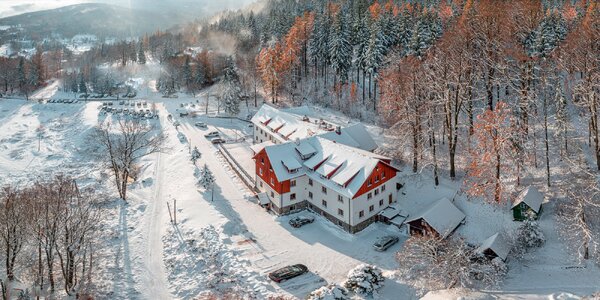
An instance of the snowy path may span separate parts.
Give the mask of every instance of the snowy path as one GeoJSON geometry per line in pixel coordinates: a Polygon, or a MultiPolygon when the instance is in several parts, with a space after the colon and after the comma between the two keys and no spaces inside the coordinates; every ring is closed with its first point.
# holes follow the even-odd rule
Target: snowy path
{"type": "MultiPolygon", "coordinates": [[[[164,179],[164,174],[165,170],[163,166],[164,154],[159,153],[156,158],[154,171],[155,181],[153,198],[148,203],[147,211],[150,211],[145,216],[145,236],[147,240],[147,247],[144,254],[143,263],[145,273],[142,278],[141,287],[142,294],[144,299],[173,299],[168,289],[165,269],[163,261],[163,250],[162,237],[165,232],[166,214],[163,204],[165,200],[163,193],[163,186],[168,183],[164,179]]],[[[164,119],[160,118],[161,127],[164,126],[164,119]]]]}

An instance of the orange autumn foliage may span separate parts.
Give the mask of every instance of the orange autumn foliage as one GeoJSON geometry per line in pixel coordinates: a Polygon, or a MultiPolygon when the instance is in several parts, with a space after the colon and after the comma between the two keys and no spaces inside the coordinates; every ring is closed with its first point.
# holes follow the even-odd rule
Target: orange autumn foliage
{"type": "Polygon", "coordinates": [[[483,114],[478,116],[474,128],[474,135],[476,144],[470,152],[471,159],[467,167],[467,175],[465,178],[464,186],[467,194],[472,197],[482,197],[487,201],[493,203],[501,204],[508,200],[502,197],[505,189],[502,174],[511,170],[510,166],[507,162],[513,155],[514,151],[512,138],[514,129],[513,124],[513,119],[510,108],[503,102],[498,102],[493,111],[488,109],[483,114]]]}

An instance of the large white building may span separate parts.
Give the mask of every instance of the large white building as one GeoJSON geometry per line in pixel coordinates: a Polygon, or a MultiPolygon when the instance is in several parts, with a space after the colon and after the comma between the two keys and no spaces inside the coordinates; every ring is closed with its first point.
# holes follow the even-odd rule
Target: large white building
{"type": "MultiPolygon", "coordinates": [[[[378,213],[397,201],[398,170],[390,164],[389,158],[321,136],[313,136],[288,142],[279,141],[269,146],[255,147],[256,186],[267,195],[271,209],[280,214],[307,207],[321,214],[348,231],[353,233],[363,229],[377,219],[378,213]]],[[[268,119],[260,121],[269,124],[268,119]]],[[[278,118],[270,121],[279,122],[278,118]]],[[[276,128],[282,129],[279,124],[276,128]]]]}
{"type": "Polygon", "coordinates": [[[255,144],[279,144],[315,136],[319,136],[335,142],[368,151],[374,151],[377,147],[377,145],[363,125],[359,123],[345,127],[321,119],[309,118],[307,111],[308,109],[303,107],[285,110],[280,110],[264,103],[251,120],[254,125],[254,129],[253,136],[255,144]]]}

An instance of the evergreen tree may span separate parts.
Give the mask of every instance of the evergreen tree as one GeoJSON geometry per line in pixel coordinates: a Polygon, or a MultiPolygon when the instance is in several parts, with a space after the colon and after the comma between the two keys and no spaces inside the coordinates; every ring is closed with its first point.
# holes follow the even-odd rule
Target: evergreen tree
{"type": "Polygon", "coordinates": [[[195,165],[196,163],[196,161],[201,158],[201,154],[196,145],[192,151],[191,156],[191,160],[195,165]]]}
{"type": "Polygon", "coordinates": [[[17,71],[17,77],[19,88],[19,89],[23,89],[25,87],[26,83],[26,76],[25,63],[25,59],[22,57],[20,57],[18,66],[17,71]]]}
{"type": "Polygon", "coordinates": [[[88,90],[87,91],[87,86],[85,81],[83,75],[80,75],[80,79],[78,87],[78,92],[83,94],[87,94],[88,90]]]}
{"type": "Polygon", "coordinates": [[[214,201],[214,183],[216,180],[214,176],[205,163],[200,173],[200,179],[198,183],[201,186],[206,190],[211,189],[211,201],[214,201]]]}
{"type": "Polygon", "coordinates": [[[340,82],[345,83],[348,78],[348,73],[350,69],[352,60],[352,46],[350,43],[350,28],[346,22],[345,12],[341,11],[335,19],[334,24],[332,29],[329,48],[331,61],[331,66],[339,77],[340,82]]]}
{"type": "Polygon", "coordinates": [[[185,63],[183,67],[182,74],[185,84],[186,88],[191,91],[191,84],[193,81],[193,75],[190,63],[190,56],[186,55],[185,63]]]}
{"type": "Polygon", "coordinates": [[[239,105],[241,93],[239,78],[236,69],[235,63],[231,57],[228,60],[228,65],[224,73],[222,85],[223,85],[223,91],[222,96],[224,107],[225,112],[231,116],[236,116],[240,111],[239,105]]]}
{"type": "Polygon", "coordinates": [[[138,63],[144,65],[142,64],[146,64],[146,58],[142,42],[140,42],[138,47],[138,51],[137,55],[138,63]]]}

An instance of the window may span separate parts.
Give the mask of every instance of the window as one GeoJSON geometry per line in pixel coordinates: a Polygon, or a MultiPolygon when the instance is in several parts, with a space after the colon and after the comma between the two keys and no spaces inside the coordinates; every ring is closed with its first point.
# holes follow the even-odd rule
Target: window
{"type": "Polygon", "coordinates": [[[367,195],[367,198],[368,200],[372,198],[372,194],[370,191],[367,195]]]}
{"type": "Polygon", "coordinates": [[[265,165],[264,164],[264,159],[265,158],[261,157],[261,164],[265,165]]]}
{"type": "Polygon", "coordinates": [[[311,191],[310,193],[309,191],[308,196],[310,199],[313,199],[313,195],[311,191]]]}
{"type": "MultiPolygon", "coordinates": [[[[295,200],[296,199],[296,195],[297,194],[293,193],[291,194],[290,195],[290,200],[295,200]]],[[[381,203],[383,201],[382,199],[381,203]]]]}
{"type": "Polygon", "coordinates": [[[263,186],[263,182],[261,181],[260,180],[259,184],[262,189],[263,186]]]}
{"type": "Polygon", "coordinates": [[[372,206],[369,206],[369,212],[372,212],[374,209],[374,205],[370,205],[372,206]]]}
{"type": "Polygon", "coordinates": [[[270,180],[271,185],[274,185],[274,180],[272,177],[270,180]]]}
{"type": "Polygon", "coordinates": [[[322,205],[323,207],[327,207],[327,201],[323,200],[322,201],[322,205]]]}
{"type": "Polygon", "coordinates": [[[273,170],[272,166],[269,166],[270,173],[271,172],[273,172],[273,170]]]}
{"type": "Polygon", "coordinates": [[[392,196],[390,193],[389,198],[389,202],[388,200],[389,204],[392,204],[393,200],[392,202],[392,196]]]}
{"type": "Polygon", "coordinates": [[[382,171],[381,176],[382,179],[385,179],[386,178],[386,174],[385,171],[382,171]]]}
{"type": "Polygon", "coordinates": [[[308,183],[310,186],[313,186],[313,182],[312,179],[309,178],[308,183]]]}
{"type": "Polygon", "coordinates": [[[290,182],[290,186],[293,187],[297,186],[296,185],[296,180],[291,180],[290,182]]]}
{"type": "Polygon", "coordinates": [[[263,175],[263,171],[262,168],[259,168],[259,175],[263,175]]]}
{"type": "Polygon", "coordinates": [[[379,189],[378,188],[374,190],[374,194],[375,196],[379,194],[379,189]]]}
{"type": "Polygon", "coordinates": [[[386,188],[385,184],[384,183],[381,187],[381,191],[384,192],[386,188]]]}
{"type": "Polygon", "coordinates": [[[275,192],[271,191],[271,198],[274,198],[274,193],[275,192]]]}
{"type": "Polygon", "coordinates": [[[342,209],[338,209],[338,215],[343,216],[344,215],[344,211],[342,209]]]}
{"type": "Polygon", "coordinates": [[[379,176],[378,174],[375,178],[375,182],[379,182],[379,176]]]}
{"type": "Polygon", "coordinates": [[[364,216],[364,210],[361,210],[359,213],[359,218],[363,218],[364,216]]]}
{"type": "Polygon", "coordinates": [[[369,179],[367,183],[367,187],[368,185],[370,187],[372,184],[372,179],[369,179]]]}
{"type": "Polygon", "coordinates": [[[327,194],[327,188],[323,186],[322,188],[322,192],[325,194],[327,194]]]}
{"type": "Polygon", "coordinates": [[[379,205],[380,207],[383,206],[384,202],[382,198],[379,202],[379,205]]]}
{"type": "Polygon", "coordinates": [[[343,196],[339,195],[338,196],[338,201],[342,203],[344,202],[343,196]]]}

